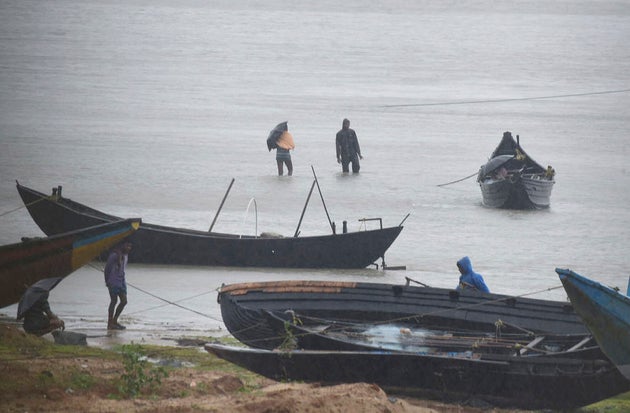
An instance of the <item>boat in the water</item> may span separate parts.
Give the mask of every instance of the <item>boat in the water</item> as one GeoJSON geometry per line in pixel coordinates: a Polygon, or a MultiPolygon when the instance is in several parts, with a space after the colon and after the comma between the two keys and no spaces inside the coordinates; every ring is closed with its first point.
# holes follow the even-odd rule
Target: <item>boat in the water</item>
{"type": "Polygon", "coordinates": [[[555,170],[550,166],[545,168],[532,159],[520,146],[519,135],[515,140],[510,132],[504,132],[502,139],[492,154],[488,162],[481,166],[477,178],[482,194],[482,201],[485,206],[496,208],[515,209],[543,209],[549,207],[552,189],[555,183],[555,170]]]}
{"type": "Polygon", "coordinates": [[[430,397],[452,402],[467,402],[474,398],[499,407],[529,409],[569,409],[587,405],[630,390],[630,382],[623,377],[611,362],[605,359],[594,360],[551,356],[529,357],[512,356],[482,359],[472,352],[454,352],[434,354],[417,354],[406,352],[374,351],[265,350],[208,343],[204,348],[211,354],[264,376],[279,381],[296,381],[315,382],[327,385],[364,382],[376,384],[391,394],[430,397]]]}
{"type": "Polygon", "coordinates": [[[630,297],[614,289],[582,276],[568,269],[556,269],[562,283],[576,312],[580,315],[587,326],[594,335],[602,350],[618,368],[622,374],[630,380],[630,297]]]}
{"type": "Polygon", "coordinates": [[[390,323],[399,322],[430,328],[494,333],[499,329],[505,333],[520,332],[559,334],[583,334],[588,332],[580,317],[572,310],[571,303],[480,292],[470,289],[460,291],[447,289],[406,285],[358,282],[299,280],[241,283],[222,286],[218,295],[223,321],[229,332],[240,341],[249,346],[265,349],[273,349],[279,346],[283,341],[267,318],[265,311],[283,312],[289,309],[302,316],[340,322],[386,322],[390,323]]]}
{"type": "Polygon", "coordinates": [[[65,277],[84,265],[88,263],[136,231],[140,224],[141,219],[127,219],[93,226],[43,238],[25,238],[23,242],[0,246],[0,304],[0,308],[17,303],[29,286],[42,279],[56,277],[65,277]]]}
{"type": "MultiPolygon", "coordinates": [[[[311,236],[300,236],[297,230],[294,236],[260,235],[250,236],[170,227],[142,222],[138,231],[129,239],[135,245],[129,255],[129,262],[155,264],[213,266],[269,267],[288,268],[364,268],[371,265],[377,266],[379,258],[385,268],[385,253],[403,229],[402,223],[397,226],[383,228],[381,218],[366,218],[359,221],[380,221],[380,228],[353,232],[333,233],[329,235],[311,236]]],[[[45,234],[52,235],[121,219],[81,204],[63,196],[61,187],[53,188],[52,195],[47,195],[17,183],[17,189],[32,218],[45,234]]]]}

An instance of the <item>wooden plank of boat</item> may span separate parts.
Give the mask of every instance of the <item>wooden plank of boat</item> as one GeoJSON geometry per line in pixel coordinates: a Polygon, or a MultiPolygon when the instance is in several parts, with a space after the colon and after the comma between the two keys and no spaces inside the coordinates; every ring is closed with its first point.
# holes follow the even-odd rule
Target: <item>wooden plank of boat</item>
{"type": "Polygon", "coordinates": [[[204,346],[209,353],[274,380],[317,382],[325,385],[362,382],[375,383],[390,393],[439,398],[460,402],[474,398],[483,400],[496,406],[529,409],[566,409],[584,406],[629,390],[630,384],[607,360],[588,360],[547,357],[514,357],[507,361],[493,361],[476,359],[465,353],[432,355],[382,351],[327,351],[307,350],[275,351],[210,344],[204,346]]]}
{"type": "Polygon", "coordinates": [[[17,303],[27,288],[38,280],[51,277],[65,277],[92,260],[100,254],[131,235],[140,225],[141,219],[128,219],[94,226],[44,238],[35,238],[27,239],[20,243],[0,246],[0,295],[0,307],[6,306],[17,303]]]}
{"type": "MultiPolygon", "coordinates": [[[[266,267],[295,268],[364,268],[371,265],[377,265],[379,259],[385,267],[384,255],[403,229],[402,223],[398,226],[343,233],[334,233],[329,235],[278,237],[248,236],[202,231],[151,224],[143,222],[138,231],[129,238],[135,247],[129,254],[129,262],[141,263],[179,265],[266,267]]],[[[69,199],[62,196],[61,187],[55,188],[50,196],[16,183],[17,189],[32,218],[45,234],[52,235],[120,219],[69,199]]]]}
{"type": "Polygon", "coordinates": [[[580,318],[566,302],[560,302],[469,291],[460,292],[448,289],[389,284],[357,282],[339,283],[340,282],[287,280],[283,281],[235,284],[223,286],[218,295],[223,320],[229,332],[245,344],[260,348],[273,349],[280,344],[275,331],[265,318],[263,310],[276,311],[292,310],[296,313],[304,316],[340,322],[403,322],[441,329],[453,329],[494,332],[498,327],[505,331],[557,334],[585,334],[587,330],[580,318]]]}
{"type": "Polygon", "coordinates": [[[581,316],[585,323],[592,332],[603,351],[617,366],[623,375],[630,380],[630,298],[620,292],[567,269],[556,269],[562,283],[576,312],[581,316]]]}

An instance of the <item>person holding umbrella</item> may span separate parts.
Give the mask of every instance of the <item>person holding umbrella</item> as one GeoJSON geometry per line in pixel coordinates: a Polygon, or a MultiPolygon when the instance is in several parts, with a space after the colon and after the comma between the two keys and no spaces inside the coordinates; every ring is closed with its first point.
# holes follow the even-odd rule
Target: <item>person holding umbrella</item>
{"type": "Polygon", "coordinates": [[[29,287],[20,300],[18,307],[18,320],[24,318],[23,327],[27,333],[41,336],[58,329],[65,329],[65,322],[52,312],[48,301],[49,295],[49,291],[57,285],[62,279],[61,277],[42,279],[29,287]]]}
{"type": "Polygon", "coordinates": [[[292,135],[288,131],[288,122],[282,122],[272,129],[267,139],[267,144],[269,151],[272,149],[276,149],[276,159],[279,177],[283,175],[283,165],[287,166],[288,175],[291,176],[293,171],[293,167],[290,152],[290,150],[295,148],[295,147],[292,135]]]}
{"type": "Polygon", "coordinates": [[[125,275],[125,271],[128,258],[128,254],[132,246],[131,242],[123,242],[114,247],[109,256],[104,270],[105,282],[108,288],[110,297],[110,303],[108,309],[108,329],[122,330],[127,328],[117,322],[120,315],[127,303],[127,292],[125,275]]]}

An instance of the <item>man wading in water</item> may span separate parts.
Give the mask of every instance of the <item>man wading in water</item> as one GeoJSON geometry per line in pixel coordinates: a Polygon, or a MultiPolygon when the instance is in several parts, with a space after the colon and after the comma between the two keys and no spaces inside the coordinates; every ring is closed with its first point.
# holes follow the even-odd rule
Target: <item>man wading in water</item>
{"type": "Polygon", "coordinates": [[[342,128],[336,135],[336,150],[337,162],[342,164],[342,171],[345,173],[349,172],[349,163],[352,162],[352,169],[353,173],[358,173],[360,169],[359,159],[363,159],[360,148],[357,136],[354,130],[349,128],[351,122],[347,119],[344,119],[342,123],[342,128]]]}

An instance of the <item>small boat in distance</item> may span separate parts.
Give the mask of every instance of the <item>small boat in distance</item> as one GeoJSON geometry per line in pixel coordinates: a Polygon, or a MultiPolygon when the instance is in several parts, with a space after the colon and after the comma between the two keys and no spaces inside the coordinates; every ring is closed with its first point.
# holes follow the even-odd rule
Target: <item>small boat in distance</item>
{"type": "Polygon", "coordinates": [[[220,358],[277,381],[296,381],[315,382],[327,385],[346,383],[374,383],[390,394],[436,398],[440,400],[460,403],[468,401],[472,398],[500,407],[526,409],[571,409],[587,405],[630,390],[630,384],[607,359],[585,359],[550,356],[526,357],[517,356],[499,357],[494,360],[483,360],[468,352],[453,352],[441,354],[420,354],[385,351],[264,350],[209,343],[204,346],[206,351],[220,358]]]}
{"type": "Polygon", "coordinates": [[[576,312],[581,316],[584,322],[594,335],[602,350],[617,367],[624,376],[630,380],[630,297],[616,290],[589,279],[567,269],[555,269],[576,312]]]}
{"type": "Polygon", "coordinates": [[[57,277],[65,277],[84,265],[88,263],[136,231],[140,224],[141,219],[128,219],[94,226],[44,238],[30,238],[18,243],[1,246],[0,253],[0,308],[17,303],[29,286],[42,279],[57,277]]]}
{"type": "MultiPolygon", "coordinates": [[[[250,236],[170,227],[143,222],[130,239],[134,246],[129,255],[129,262],[136,263],[176,265],[300,268],[364,268],[371,265],[379,265],[375,262],[380,259],[385,268],[384,254],[403,229],[402,222],[398,226],[383,228],[381,218],[366,218],[359,221],[378,221],[381,228],[352,232],[336,233],[334,223],[330,223],[334,233],[329,235],[311,236],[299,236],[299,230],[293,236],[261,235],[250,236]]],[[[45,234],[52,235],[99,224],[117,221],[121,219],[89,207],[62,196],[61,187],[54,188],[50,196],[16,183],[17,189],[32,218],[45,234]]]]}
{"type": "Polygon", "coordinates": [[[502,140],[492,154],[487,163],[481,166],[476,180],[480,186],[483,204],[488,207],[510,209],[543,209],[549,207],[552,189],[555,183],[555,170],[550,166],[544,168],[530,157],[520,146],[519,135],[515,141],[510,131],[503,133],[502,140]]]}

